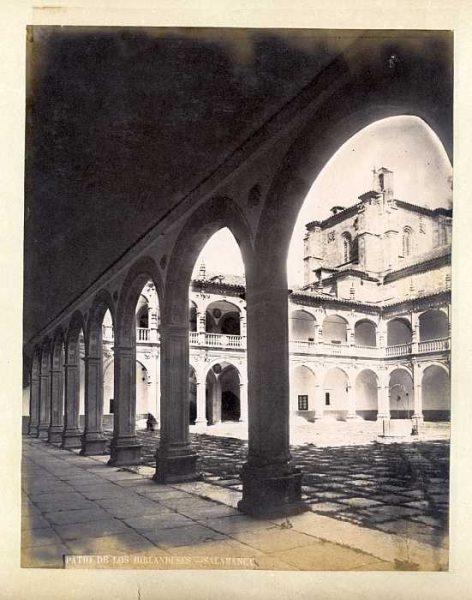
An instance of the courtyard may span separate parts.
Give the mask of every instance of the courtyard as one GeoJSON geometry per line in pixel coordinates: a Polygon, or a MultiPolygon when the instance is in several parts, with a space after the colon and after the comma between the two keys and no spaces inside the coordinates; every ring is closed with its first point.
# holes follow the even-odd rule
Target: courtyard
{"type": "Polygon", "coordinates": [[[63,568],[72,565],[63,556],[103,555],[122,558],[114,566],[135,568],[223,568],[294,570],[447,570],[449,483],[449,424],[426,424],[418,436],[382,438],[378,436],[378,424],[365,422],[360,424],[334,423],[313,434],[313,424],[298,425],[293,433],[291,450],[294,465],[303,471],[302,495],[308,510],[303,514],[285,519],[255,519],[242,514],[235,508],[242,495],[239,471],[247,452],[243,423],[229,423],[199,431],[195,426],[190,436],[198,455],[199,481],[172,485],[159,485],[152,481],[159,438],[158,432],[137,431],[143,447],[143,463],[138,467],[120,468],[107,466],[108,455],[88,457],[24,436],[22,528],[22,566],[63,568]],[[230,560],[218,563],[214,558],[230,560]]]}

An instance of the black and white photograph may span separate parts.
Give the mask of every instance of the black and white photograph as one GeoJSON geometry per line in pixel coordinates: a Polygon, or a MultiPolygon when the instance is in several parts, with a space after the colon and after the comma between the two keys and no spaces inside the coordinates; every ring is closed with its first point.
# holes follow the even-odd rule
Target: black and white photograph
{"type": "Polygon", "coordinates": [[[24,346],[21,563],[23,568],[250,569],[294,571],[448,571],[448,553],[451,334],[453,43],[452,31],[36,26],[27,27],[24,244],[24,346]]]}

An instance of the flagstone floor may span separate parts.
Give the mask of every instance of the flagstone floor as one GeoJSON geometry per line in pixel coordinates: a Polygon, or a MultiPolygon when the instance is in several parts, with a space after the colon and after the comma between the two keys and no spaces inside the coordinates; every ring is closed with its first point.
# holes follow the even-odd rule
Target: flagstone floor
{"type": "MultiPolygon", "coordinates": [[[[119,469],[106,466],[107,456],[83,457],[35,439],[24,436],[22,565],[64,567],[64,555],[101,554],[119,556],[140,555],[144,563],[121,563],[122,568],[167,568],[144,560],[145,556],[224,556],[257,561],[241,568],[331,570],[367,569],[371,570],[416,569],[442,570],[447,568],[449,476],[449,442],[442,427],[439,435],[431,435],[415,440],[379,440],[378,436],[360,437],[355,445],[348,445],[348,429],[339,433],[341,445],[299,444],[291,447],[294,463],[303,473],[303,497],[309,510],[302,515],[285,520],[254,520],[235,510],[242,492],[238,473],[247,453],[247,440],[195,431],[190,437],[199,456],[198,465],[203,477],[200,482],[167,486],[158,485],[151,481],[159,438],[157,433],[137,432],[143,444],[143,466],[136,469],[119,469]]],[[[191,568],[229,568],[213,564],[191,568]]],[[[169,568],[184,568],[171,561],[169,568]]]]}

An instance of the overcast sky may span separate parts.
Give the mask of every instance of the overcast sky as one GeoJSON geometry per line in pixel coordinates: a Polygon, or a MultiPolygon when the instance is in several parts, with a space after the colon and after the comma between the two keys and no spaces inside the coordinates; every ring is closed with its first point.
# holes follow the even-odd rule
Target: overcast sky
{"type": "MultiPolygon", "coordinates": [[[[344,144],[333,156],[314,182],[301,209],[294,230],[288,258],[288,280],[290,286],[303,284],[303,240],[305,224],[313,220],[321,220],[330,215],[330,208],[335,205],[347,207],[357,203],[359,195],[372,188],[372,168],[385,166],[394,172],[394,197],[412,203],[433,208],[440,206],[451,207],[452,194],[447,178],[452,175],[451,166],[443,147],[431,129],[418,118],[405,116],[386,119],[375,123],[363,129],[344,144]]],[[[244,268],[238,246],[227,228],[216,233],[208,242],[196,263],[196,272],[203,257],[208,272],[243,274],[244,268]]]]}

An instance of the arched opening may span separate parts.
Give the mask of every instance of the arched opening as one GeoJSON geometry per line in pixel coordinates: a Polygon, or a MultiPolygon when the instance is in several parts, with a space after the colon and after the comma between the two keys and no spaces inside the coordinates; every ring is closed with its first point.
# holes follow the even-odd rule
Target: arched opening
{"type": "Polygon", "coordinates": [[[430,310],[420,315],[419,320],[419,342],[425,341],[444,339],[449,336],[449,323],[447,315],[443,311],[437,310],[430,310]]]}
{"type": "Polygon", "coordinates": [[[197,307],[194,301],[190,303],[189,314],[189,331],[192,332],[197,332],[197,307]]]}
{"type": "Polygon", "coordinates": [[[110,359],[110,354],[104,352],[103,361],[103,376],[104,380],[103,391],[103,429],[110,431],[113,429],[113,419],[115,406],[114,405],[114,362],[112,356],[110,359]]]}
{"type": "Polygon", "coordinates": [[[154,348],[158,342],[157,332],[159,299],[157,286],[161,283],[161,275],[154,261],[149,257],[142,257],[133,264],[122,284],[117,308],[113,351],[114,365],[114,425],[109,464],[117,466],[139,464],[141,457],[141,445],[136,435],[136,427],[145,429],[148,421],[159,422],[160,412],[159,389],[157,383],[159,379],[159,354],[154,348]],[[146,300],[148,307],[148,329],[137,327],[136,313],[144,306],[143,296],[146,300]]]}
{"type": "Polygon", "coordinates": [[[291,413],[295,415],[303,417],[308,420],[314,416],[315,405],[316,381],[315,373],[310,369],[302,364],[291,369],[290,374],[291,413]]]}
{"type": "Polygon", "coordinates": [[[325,318],[322,325],[323,333],[323,339],[324,343],[333,344],[345,344],[347,341],[347,321],[338,315],[330,315],[325,318]]]}
{"type": "Polygon", "coordinates": [[[296,310],[291,312],[289,322],[289,339],[292,341],[297,341],[314,342],[315,338],[315,317],[306,311],[302,310],[296,310]]]}
{"type": "Polygon", "coordinates": [[[430,365],[424,371],[422,381],[422,404],[423,416],[425,421],[450,421],[450,405],[451,401],[450,394],[450,378],[445,368],[437,365],[430,365]]]}
{"type": "Polygon", "coordinates": [[[357,346],[370,347],[376,347],[377,344],[376,339],[376,331],[377,329],[375,323],[367,319],[363,319],[356,322],[354,330],[355,336],[355,343],[357,346]]]}
{"type": "Polygon", "coordinates": [[[356,413],[364,419],[375,421],[377,417],[378,409],[378,379],[375,373],[369,369],[363,369],[358,375],[355,382],[355,393],[356,413]]]}
{"type": "Polygon", "coordinates": [[[404,369],[394,369],[390,375],[389,384],[389,397],[390,417],[393,419],[407,419],[411,418],[414,412],[413,382],[412,377],[409,372],[404,369]]]}
{"type": "Polygon", "coordinates": [[[393,346],[411,343],[412,339],[412,333],[410,323],[405,319],[400,318],[396,318],[391,320],[387,323],[387,346],[393,346]]]}
{"type": "Polygon", "coordinates": [[[206,312],[206,331],[210,333],[232,335],[241,335],[240,324],[240,310],[238,306],[225,300],[217,300],[208,305],[206,312]]]}
{"type": "Polygon", "coordinates": [[[342,370],[338,368],[332,368],[326,373],[324,381],[324,412],[325,416],[330,416],[340,420],[344,420],[347,414],[349,408],[348,403],[348,387],[349,383],[347,374],[342,370]]]}
{"type": "Polygon", "coordinates": [[[158,341],[159,311],[159,302],[156,288],[153,280],[149,279],[143,286],[137,302],[135,311],[136,321],[135,401],[136,421],[140,428],[147,428],[148,420],[157,423],[159,414],[159,391],[158,384],[159,358],[156,351],[151,351],[155,348],[158,341]]]}
{"type": "Polygon", "coordinates": [[[221,387],[221,421],[239,421],[241,412],[240,411],[240,379],[238,370],[232,365],[228,365],[221,373],[220,377],[221,387]]]}
{"type": "Polygon", "coordinates": [[[206,417],[209,425],[213,425],[220,422],[231,421],[239,421],[241,415],[240,398],[240,378],[238,369],[233,365],[225,361],[218,362],[208,371],[206,379],[206,417]]]}
{"type": "Polygon", "coordinates": [[[352,238],[349,232],[344,232],[342,235],[342,249],[343,253],[342,262],[347,263],[352,261],[352,238]]]}
{"type": "Polygon", "coordinates": [[[189,420],[190,424],[194,425],[197,415],[197,381],[195,369],[190,365],[189,372],[189,420]]]}
{"type": "Polygon", "coordinates": [[[62,441],[62,447],[67,448],[76,448],[81,447],[81,438],[82,432],[80,428],[83,423],[84,407],[84,356],[85,352],[84,341],[84,320],[82,314],[77,311],[72,315],[67,332],[65,346],[66,350],[65,355],[65,424],[62,441]]]}

